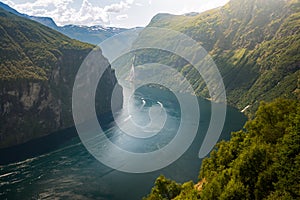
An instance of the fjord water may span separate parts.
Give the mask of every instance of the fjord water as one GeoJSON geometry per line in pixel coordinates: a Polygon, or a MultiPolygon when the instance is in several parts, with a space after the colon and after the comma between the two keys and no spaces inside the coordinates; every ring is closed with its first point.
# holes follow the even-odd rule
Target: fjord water
{"type": "MultiPolygon", "coordinates": [[[[204,99],[199,98],[200,118],[199,126],[197,135],[194,141],[187,151],[175,162],[168,166],[160,170],[153,172],[140,174],[124,173],[108,167],[104,165],[91,156],[76,136],[63,143],[56,140],[47,140],[51,141],[49,145],[55,147],[52,151],[44,154],[13,163],[0,166],[0,199],[92,199],[115,200],[131,200],[140,199],[149,192],[156,178],[162,174],[178,182],[182,182],[192,180],[196,183],[201,162],[198,157],[198,153],[210,121],[210,114],[211,102],[204,99]]],[[[100,124],[104,127],[106,135],[110,140],[122,148],[134,152],[144,152],[153,151],[168,144],[176,134],[179,124],[181,115],[180,110],[180,106],[174,95],[168,91],[155,88],[146,87],[139,90],[133,98],[133,104],[137,109],[136,113],[131,114],[131,117],[142,126],[149,123],[149,109],[158,106],[164,107],[166,111],[167,117],[163,129],[156,135],[149,140],[137,139],[126,134],[119,129],[114,122],[104,122],[100,120],[100,124]]],[[[242,113],[228,106],[225,125],[220,139],[229,139],[231,132],[241,129],[244,124],[246,119],[242,113]]],[[[129,119],[122,111],[115,117],[120,121],[126,124],[129,119]]],[[[111,159],[125,159],[115,156],[111,159]]],[[[130,130],[131,127],[126,127],[130,130]]],[[[193,126],[196,124],[189,124],[193,126]]]]}

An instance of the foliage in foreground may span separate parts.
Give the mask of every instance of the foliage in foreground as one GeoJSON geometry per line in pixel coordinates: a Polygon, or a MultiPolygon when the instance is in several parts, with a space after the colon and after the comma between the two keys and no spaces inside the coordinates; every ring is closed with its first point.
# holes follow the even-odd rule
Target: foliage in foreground
{"type": "Polygon", "coordinates": [[[201,168],[199,176],[199,180],[206,180],[201,187],[194,186],[191,182],[181,185],[162,176],[157,179],[154,187],[149,195],[143,200],[188,199],[223,199],[264,199],[268,200],[279,199],[300,199],[300,193],[300,102],[291,100],[278,99],[271,103],[261,103],[254,119],[246,123],[244,130],[233,133],[230,141],[223,141],[217,144],[215,150],[212,151],[209,158],[204,159],[201,168]]]}

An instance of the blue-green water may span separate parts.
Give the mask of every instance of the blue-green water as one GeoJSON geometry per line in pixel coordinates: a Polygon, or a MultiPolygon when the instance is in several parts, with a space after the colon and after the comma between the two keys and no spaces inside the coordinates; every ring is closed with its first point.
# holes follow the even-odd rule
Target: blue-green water
{"type": "MultiPolygon", "coordinates": [[[[21,161],[0,166],[0,199],[94,199],[117,200],[131,200],[140,199],[149,192],[157,176],[163,174],[167,177],[175,180],[181,182],[192,180],[196,183],[201,162],[198,157],[198,153],[209,124],[211,103],[203,99],[199,99],[199,106],[201,113],[198,131],[197,135],[193,143],[187,151],[174,163],[160,170],[153,172],[141,174],[133,174],[121,172],[110,168],[102,164],[89,154],[76,135],[66,139],[66,137],[61,141],[50,137],[58,137],[57,135],[41,139],[30,148],[37,151],[45,146],[50,147],[42,151],[42,155],[37,155],[30,151],[34,156],[21,161]],[[40,146],[37,144],[45,144],[40,146]]],[[[160,133],[162,136],[153,137],[150,141],[137,140],[124,134],[115,126],[114,122],[108,123],[101,122],[106,128],[106,135],[114,143],[129,151],[138,152],[143,152],[152,151],[167,144],[175,135],[181,115],[179,105],[172,95],[167,91],[151,88],[147,88],[137,95],[135,104],[139,109],[137,114],[132,117],[136,117],[136,121],[142,125],[149,123],[149,117],[147,113],[147,109],[157,105],[158,100],[163,105],[168,114],[164,129],[160,133]]],[[[230,139],[230,131],[235,131],[241,129],[246,119],[240,112],[228,106],[226,120],[221,139],[230,139]]],[[[126,121],[126,117],[121,111],[118,117],[120,121],[126,121]]],[[[17,146],[15,150],[25,153],[26,149],[21,150],[17,146]]],[[[5,155],[6,158],[11,155],[5,155]]]]}

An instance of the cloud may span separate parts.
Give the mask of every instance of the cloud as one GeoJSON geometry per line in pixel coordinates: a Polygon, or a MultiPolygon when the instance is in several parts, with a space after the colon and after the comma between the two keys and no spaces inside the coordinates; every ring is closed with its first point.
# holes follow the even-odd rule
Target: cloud
{"type": "Polygon", "coordinates": [[[20,11],[23,11],[35,13],[37,11],[35,10],[45,9],[47,10],[57,8],[67,8],[68,5],[74,1],[72,0],[35,0],[37,1],[19,4],[15,4],[14,7],[20,11]]]}
{"type": "MultiPolygon", "coordinates": [[[[75,0],[36,0],[32,2],[20,3],[14,3],[10,0],[4,0],[4,2],[11,6],[20,12],[35,16],[42,16],[49,17],[53,18],[55,22],[59,25],[73,24],[80,25],[110,25],[110,13],[119,13],[129,8],[134,2],[134,0],[123,0],[118,3],[111,4],[104,7],[95,6],[88,0],[83,0],[81,5],[79,9],[75,9],[72,5],[75,0]]],[[[126,15],[119,15],[118,20],[124,19],[126,15]]]]}
{"type": "Polygon", "coordinates": [[[82,4],[79,10],[72,13],[73,18],[71,19],[71,23],[73,24],[82,25],[109,24],[109,16],[107,12],[102,8],[100,7],[94,6],[87,0],[83,0],[82,4]]]}
{"type": "Polygon", "coordinates": [[[174,0],[103,0],[99,1],[93,0],[20,0],[0,0],[22,13],[35,16],[40,16],[51,17],[59,25],[73,24],[80,25],[85,25],[89,26],[94,25],[99,25],[110,26],[114,25],[124,27],[145,26],[155,14],[162,12],[177,14],[182,14],[195,11],[196,12],[201,12],[224,4],[230,0],[191,0],[177,1],[174,4],[174,0]],[[125,20],[125,14],[127,14],[128,20],[125,20]]]}
{"type": "Polygon", "coordinates": [[[129,8],[129,7],[128,3],[121,1],[120,3],[116,4],[112,4],[108,6],[105,6],[104,9],[107,13],[108,12],[118,13],[127,8],[129,8]]]}
{"type": "Polygon", "coordinates": [[[14,2],[13,2],[9,0],[2,0],[2,2],[8,5],[13,6],[15,5],[14,2]]]}
{"type": "Polygon", "coordinates": [[[133,4],[135,0],[126,0],[126,3],[131,4],[133,4]]]}
{"type": "Polygon", "coordinates": [[[104,9],[106,12],[117,13],[118,13],[126,9],[130,8],[130,4],[131,6],[134,2],[134,0],[125,0],[127,1],[122,1],[118,3],[112,4],[104,7],[104,9]]]}
{"type": "Polygon", "coordinates": [[[128,15],[126,14],[122,15],[119,15],[115,18],[120,21],[123,20],[128,19],[128,15]]]}
{"type": "Polygon", "coordinates": [[[144,5],[141,3],[135,3],[136,6],[142,7],[144,5]]]}

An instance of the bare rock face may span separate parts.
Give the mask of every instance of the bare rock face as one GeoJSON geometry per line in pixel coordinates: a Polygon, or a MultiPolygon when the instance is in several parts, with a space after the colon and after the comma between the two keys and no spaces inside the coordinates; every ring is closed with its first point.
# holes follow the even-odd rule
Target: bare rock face
{"type": "MultiPolygon", "coordinates": [[[[53,69],[53,72],[48,80],[44,81],[32,81],[28,80],[12,81],[2,81],[0,85],[0,147],[2,148],[20,144],[35,138],[44,136],[56,131],[64,129],[75,125],[74,124],[72,116],[72,89],[76,70],[72,73],[68,70],[65,69],[64,60],[68,62],[72,61],[78,70],[83,58],[79,59],[75,54],[80,54],[79,52],[75,53],[74,58],[70,52],[70,56],[62,57],[62,62],[57,68],[53,69]]],[[[121,86],[119,86],[113,70],[109,67],[105,72],[99,92],[101,103],[96,105],[97,114],[103,114],[111,111],[111,95],[114,87],[117,87],[119,99],[118,108],[121,108],[123,99],[121,86]]],[[[83,51],[83,55],[87,53],[83,51]]]]}
{"type": "Polygon", "coordinates": [[[41,85],[40,85],[37,83],[29,83],[28,86],[28,90],[25,90],[20,99],[20,101],[23,106],[25,110],[29,110],[33,105],[35,103],[38,101],[40,90],[41,92],[41,85]]]}

